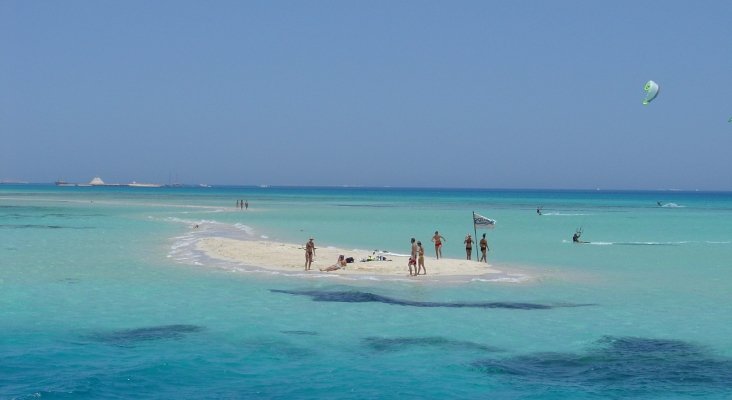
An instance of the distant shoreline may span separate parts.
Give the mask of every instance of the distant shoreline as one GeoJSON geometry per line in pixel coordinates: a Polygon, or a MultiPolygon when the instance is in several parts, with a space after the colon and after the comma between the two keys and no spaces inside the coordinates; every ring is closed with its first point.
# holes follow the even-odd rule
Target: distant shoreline
{"type": "MultiPolygon", "coordinates": [[[[447,191],[470,191],[492,193],[509,193],[513,192],[526,193],[537,193],[550,192],[587,194],[592,193],[615,194],[628,194],[632,193],[649,194],[732,194],[732,189],[654,189],[582,188],[508,188],[430,187],[388,186],[334,185],[314,185],[310,186],[290,185],[231,184],[219,184],[177,183],[175,184],[151,184],[156,187],[167,188],[236,188],[269,190],[286,189],[301,190],[305,189],[320,190],[355,190],[402,191],[420,191],[424,190],[447,191]]],[[[54,182],[39,182],[6,180],[0,181],[0,185],[57,186],[54,182]]],[[[80,183],[67,185],[71,187],[125,187],[132,184],[115,184],[93,185],[80,183]]]]}

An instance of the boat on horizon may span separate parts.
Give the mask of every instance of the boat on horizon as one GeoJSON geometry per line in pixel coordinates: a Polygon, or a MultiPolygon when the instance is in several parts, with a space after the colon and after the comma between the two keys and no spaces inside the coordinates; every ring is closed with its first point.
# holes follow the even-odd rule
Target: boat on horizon
{"type": "Polygon", "coordinates": [[[133,187],[140,187],[153,188],[162,187],[162,185],[161,184],[147,183],[139,183],[135,181],[134,181],[131,183],[126,185],[126,186],[133,187]]]}
{"type": "Polygon", "coordinates": [[[76,183],[72,182],[68,182],[62,179],[57,180],[53,183],[57,186],[66,187],[87,187],[92,185],[90,184],[76,183]]]}
{"type": "Polygon", "coordinates": [[[89,182],[89,185],[94,186],[108,186],[99,176],[95,177],[89,182]]]}
{"type": "Polygon", "coordinates": [[[141,183],[134,181],[130,183],[126,184],[112,183],[105,183],[101,178],[97,176],[92,179],[89,183],[76,183],[68,182],[63,179],[59,179],[53,183],[57,186],[68,187],[128,187],[153,188],[161,187],[164,185],[152,183],[141,183]]]}

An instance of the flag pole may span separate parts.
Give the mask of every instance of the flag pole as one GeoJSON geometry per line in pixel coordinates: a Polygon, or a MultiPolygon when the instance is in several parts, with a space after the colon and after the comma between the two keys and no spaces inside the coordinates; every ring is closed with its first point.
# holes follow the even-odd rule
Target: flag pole
{"type": "Polygon", "coordinates": [[[475,213],[473,210],[474,233],[474,239],[476,246],[475,245],[476,253],[476,258],[478,258],[478,248],[477,243],[478,245],[477,238],[477,229],[475,223],[475,213]]]}

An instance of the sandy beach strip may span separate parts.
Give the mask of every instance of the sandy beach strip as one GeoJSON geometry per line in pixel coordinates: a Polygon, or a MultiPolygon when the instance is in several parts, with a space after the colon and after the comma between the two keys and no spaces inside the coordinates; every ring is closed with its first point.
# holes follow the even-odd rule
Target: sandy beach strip
{"type": "MultiPolygon", "coordinates": [[[[304,272],[305,254],[303,245],[260,240],[239,240],[221,237],[207,237],[197,241],[196,248],[211,258],[223,260],[249,266],[278,271],[297,272],[304,272]]],[[[341,254],[355,259],[354,263],[349,263],[345,269],[328,272],[332,274],[347,275],[408,276],[408,257],[389,255],[385,256],[391,261],[359,261],[372,254],[368,251],[347,250],[331,247],[317,247],[311,271],[318,271],[333,265],[341,254]]],[[[475,261],[444,258],[437,260],[433,257],[425,257],[425,265],[428,276],[470,276],[499,275],[505,273],[488,264],[475,261]]]]}

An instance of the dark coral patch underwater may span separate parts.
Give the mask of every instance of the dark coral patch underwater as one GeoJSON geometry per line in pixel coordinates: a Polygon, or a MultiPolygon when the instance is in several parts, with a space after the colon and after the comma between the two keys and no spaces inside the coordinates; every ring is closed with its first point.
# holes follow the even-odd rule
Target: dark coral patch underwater
{"type": "Polygon", "coordinates": [[[203,327],[195,325],[177,324],[167,325],[130,329],[119,330],[106,333],[96,333],[90,337],[94,340],[117,345],[128,345],[140,342],[157,340],[176,339],[182,339],[187,334],[195,333],[203,331],[203,327]]]}
{"type": "Polygon", "coordinates": [[[494,352],[501,351],[496,348],[469,341],[454,340],[442,337],[400,337],[392,338],[368,337],[363,339],[364,344],[372,350],[380,352],[390,352],[403,350],[411,348],[427,348],[432,347],[444,350],[458,350],[479,351],[494,352]]]}
{"type": "Polygon", "coordinates": [[[551,388],[555,390],[580,390],[592,395],[607,395],[611,397],[624,397],[668,393],[696,396],[727,390],[732,395],[732,360],[715,357],[702,347],[684,341],[628,337],[615,337],[607,336],[598,341],[596,346],[585,353],[536,353],[506,358],[485,359],[474,363],[474,367],[488,375],[512,381],[520,385],[536,385],[544,390],[551,388]]]}
{"type": "Polygon", "coordinates": [[[492,308],[515,309],[525,310],[550,309],[560,307],[573,307],[588,306],[593,304],[557,304],[553,305],[519,302],[427,302],[396,299],[367,292],[355,291],[328,291],[306,290],[299,291],[295,290],[289,290],[269,289],[274,293],[282,293],[286,294],[307,296],[311,297],[313,301],[330,302],[360,303],[373,302],[395,305],[418,307],[474,308],[492,308]]]}

